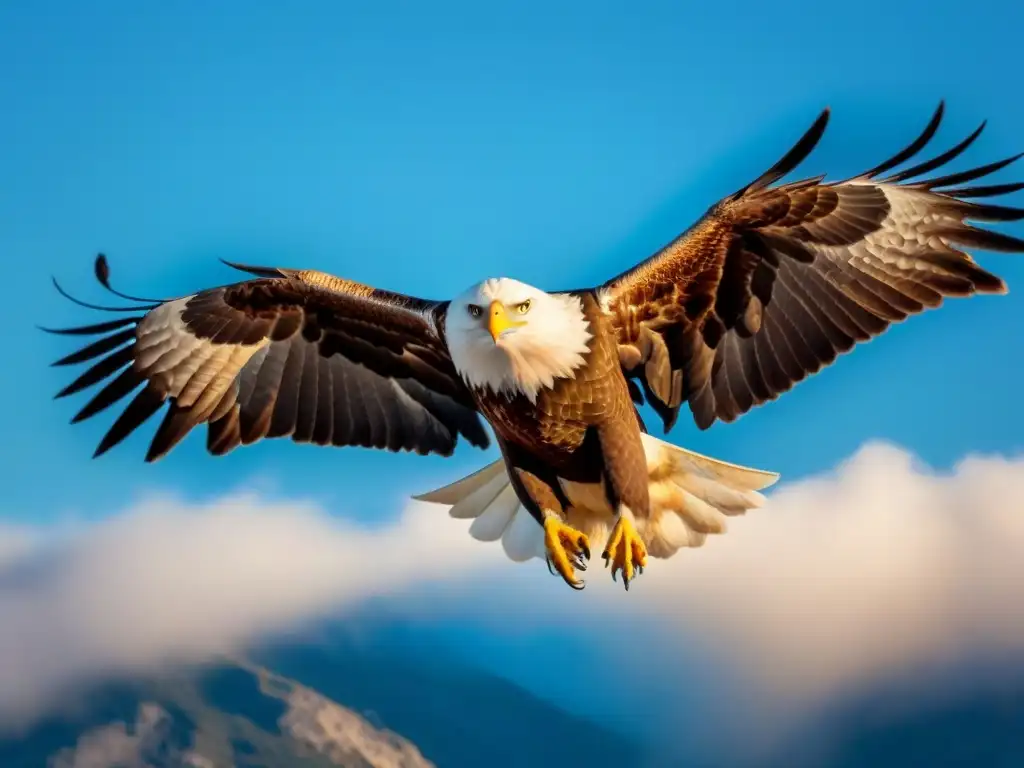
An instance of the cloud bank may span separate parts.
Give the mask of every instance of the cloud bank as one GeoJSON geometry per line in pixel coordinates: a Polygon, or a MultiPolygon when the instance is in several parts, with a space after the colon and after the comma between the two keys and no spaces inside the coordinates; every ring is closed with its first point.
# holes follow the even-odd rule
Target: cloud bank
{"type": "Polygon", "coordinates": [[[466,546],[466,533],[428,505],[413,506],[392,526],[375,530],[360,529],[304,503],[271,503],[241,493],[206,505],[190,506],[170,497],[152,499],[102,522],[65,529],[54,535],[24,527],[0,529],[0,725],[19,727],[54,703],[69,686],[107,675],[143,671],[163,663],[200,661],[366,598],[392,593],[426,579],[443,583],[497,560],[485,549],[466,546]]]}
{"type": "Polygon", "coordinates": [[[664,605],[681,599],[689,608],[681,621],[714,639],[752,677],[794,695],[812,695],[870,676],[880,676],[911,661],[924,664],[960,657],[964,652],[1024,650],[1024,613],[1018,609],[1024,596],[1024,459],[970,458],[960,463],[951,475],[939,476],[916,464],[908,453],[887,445],[870,445],[827,476],[783,486],[772,495],[770,504],[733,526],[730,533],[687,562],[682,559],[652,575],[652,586],[644,597],[664,605]]]}
{"type": "Polygon", "coordinates": [[[651,620],[664,630],[663,646],[671,650],[656,660],[671,675],[676,657],[691,663],[703,656],[727,669],[749,694],[801,707],[904,669],[988,654],[1024,653],[1024,459],[970,458],[942,477],[917,465],[908,453],[888,445],[869,445],[830,474],[781,486],[763,508],[733,522],[729,532],[667,561],[655,561],[627,595],[593,563],[587,591],[573,594],[548,574],[541,562],[519,565],[506,561],[499,544],[483,544],[468,537],[468,522],[449,519],[443,507],[413,503],[393,525],[375,529],[357,528],[307,503],[274,503],[244,493],[193,506],[170,497],[153,498],[101,522],[60,529],[0,528],[0,727],[22,726],[57,702],[66,690],[97,675],[143,671],[168,661],[200,661],[372,597],[419,592],[466,602],[462,610],[536,622],[597,619],[612,612],[622,621],[651,620]]]}

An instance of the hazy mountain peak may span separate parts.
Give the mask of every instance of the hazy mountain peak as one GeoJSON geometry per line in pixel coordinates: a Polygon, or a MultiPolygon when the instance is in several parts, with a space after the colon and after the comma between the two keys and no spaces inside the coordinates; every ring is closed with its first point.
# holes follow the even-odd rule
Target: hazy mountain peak
{"type": "Polygon", "coordinates": [[[48,768],[241,768],[248,766],[323,768],[434,768],[413,743],[395,733],[374,726],[358,713],[297,682],[240,660],[231,664],[110,689],[95,696],[98,712],[117,712],[118,717],[96,723],[97,714],[90,723],[70,724],[56,733],[42,729],[33,749],[21,753],[14,764],[1,760],[5,767],[40,765],[44,757],[48,768]],[[58,747],[51,740],[72,734],[73,744],[58,747]]]}

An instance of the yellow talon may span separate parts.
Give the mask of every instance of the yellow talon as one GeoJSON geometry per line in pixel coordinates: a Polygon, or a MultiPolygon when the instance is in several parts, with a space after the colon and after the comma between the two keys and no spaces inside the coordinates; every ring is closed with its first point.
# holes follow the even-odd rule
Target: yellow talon
{"type": "Polygon", "coordinates": [[[583,589],[584,581],[575,579],[575,569],[584,570],[591,555],[588,539],[586,535],[566,524],[555,515],[550,515],[544,521],[545,542],[549,570],[555,571],[574,589],[583,589]]]}
{"type": "Polygon", "coordinates": [[[607,568],[610,564],[613,581],[617,579],[617,572],[622,571],[625,589],[628,590],[630,581],[640,574],[647,563],[647,550],[634,525],[629,513],[621,514],[608,539],[603,556],[607,568]]]}

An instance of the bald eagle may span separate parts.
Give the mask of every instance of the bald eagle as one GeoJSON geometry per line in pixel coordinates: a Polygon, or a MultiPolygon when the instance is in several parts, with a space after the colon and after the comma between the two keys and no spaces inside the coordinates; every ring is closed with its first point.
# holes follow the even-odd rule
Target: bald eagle
{"type": "Polygon", "coordinates": [[[515,562],[540,557],[569,585],[580,589],[594,539],[602,543],[605,565],[628,586],[651,556],[665,558],[724,530],[726,517],[759,505],[777,475],[700,456],[648,435],[637,406],[649,403],[669,432],[685,404],[701,430],[776,398],[856,345],[949,297],[1006,292],[1003,281],[979,266],[963,248],[1021,252],[1024,240],[967,223],[1021,220],[1024,209],[970,201],[1024,189],[1024,184],[966,185],[1011,163],[1016,157],[939,177],[920,179],[962,153],[982,130],[930,160],[882,177],[917,154],[932,138],[944,113],[941,103],[923,133],[902,151],[864,174],[827,183],[823,176],[779,183],[818,144],[829,118],[827,108],[786,155],[752,183],[714,204],[700,220],[653,256],[597,287],[551,293],[509,278],[489,278],[445,302],[414,298],[316,271],[236,265],[252,278],[169,300],[140,299],[112,289],[105,258],[96,260],[97,278],[107,290],[137,306],[91,308],[128,313],[123,319],[50,332],[101,337],[55,365],[97,361],[57,395],[62,398],[108,380],[73,419],[85,420],[137,391],[100,442],[95,455],[108,451],[164,406],[168,407],[149,447],[147,462],[162,457],[199,424],[207,424],[207,450],[216,456],[267,437],[290,437],[297,442],[451,455],[460,436],[481,449],[490,445],[481,416],[492,428],[502,458],[472,475],[418,498],[449,505],[452,517],[474,518],[470,531],[478,540],[499,540],[515,562]]]}

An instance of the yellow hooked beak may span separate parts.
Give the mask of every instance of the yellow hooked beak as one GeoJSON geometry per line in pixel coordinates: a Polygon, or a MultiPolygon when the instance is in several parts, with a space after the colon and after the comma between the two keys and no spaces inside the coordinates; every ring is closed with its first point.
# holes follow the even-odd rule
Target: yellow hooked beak
{"type": "Polygon", "coordinates": [[[492,301],[488,310],[488,330],[495,343],[497,343],[502,333],[506,330],[523,326],[525,322],[510,319],[505,305],[499,301],[492,301]]]}

